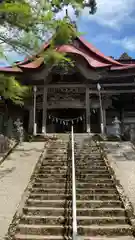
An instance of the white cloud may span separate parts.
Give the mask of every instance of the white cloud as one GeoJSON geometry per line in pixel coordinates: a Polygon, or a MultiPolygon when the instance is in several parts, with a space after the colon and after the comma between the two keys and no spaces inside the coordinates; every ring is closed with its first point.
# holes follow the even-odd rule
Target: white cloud
{"type": "Polygon", "coordinates": [[[125,49],[126,50],[131,51],[135,51],[135,37],[126,37],[122,39],[111,39],[111,43],[118,45],[119,45],[125,49]]]}
{"type": "Polygon", "coordinates": [[[56,19],[63,19],[66,15],[66,8],[68,10],[68,14],[71,19],[73,20],[77,19],[76,18],[74,10],[71,5],[68,5],[68,7],[64,7],[61,11],[56,14],[56,19]]]}
{"type": "Polygon", "coordinates": [[[100,25],[107,26],[111,28],[119,30],[124,24],[126,24],[135,23],[135,19],[132,17],[132,13],[134,9],[135,4],[135,0],[97,0],[97,11],[95,15],[89,15],[89,13],[88,9],[84,9],[83,13],[82,11],[82,16],[84,17],[88,17],[88,19],[97,23],[100,25]]]}

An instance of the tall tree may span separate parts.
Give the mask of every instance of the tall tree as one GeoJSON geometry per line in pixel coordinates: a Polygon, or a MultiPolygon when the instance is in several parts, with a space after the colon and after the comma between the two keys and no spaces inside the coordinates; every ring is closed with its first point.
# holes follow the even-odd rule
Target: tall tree
{"type": "MultiPolygon", "coordinates": [[[[83,0],[48,0],[50,1],[42,0],[1,0],[0,3],[0,53],[4,55],[4,49],[14,50],[29,55],[37,53],[41,44],[46,41],[50,37],[52,37],[51,44],[49,49],[44,57],[46,62],[60,63],[61,62],[70,61],[66,56],[55,51],[55,45],[62,43],[66,43],[71,42],[73,37],[77,34],[76,29],[73,30],[69,25],[69,20],[66,15],[66,9],[70,7],[70,8],[74,9],[75,17],[78,17],[82,9],[85,7],[89,8],[89,13],[93,15],[96,11],[96,0],[88,0],[87,3],[83,0]],[[65,16],[62,20],[57,18],[57,14],[61,12],[61,11],[65,11],[65,16]]],[[[4,75],[0,75],[0,95],[5,99],[9,98],[15,103],[22,103],[24,95],[29,91],[26,87],[22,88],[18,82],[14,78],[10,78],[4,75]]]]}
{"type": "Polygon", "coordinates": [[[77,17],[80,13],[81,10],[85,7],[89,8],[90,14],[94,14],[96,10],[96,0],[88,0],[87,3],[83,0],[52,0],[48,1],[44,0],[2,0],[0,6],[0,24],[2,27],[0,31],[0,43],[5,43],[9,46],[17,50],[23,51],[28,54],[35,53],[39,47],[39,45],[55,32],[55,39],[52,40],[58,40],[58,38],[62,38],[63,42],[65,40],[66,42],[70,40],[73,34],[74,33],[68,30],[68,23],[67,18],[57,19],[57,14],[64,9],[69,7],[74,9],[75,16],[77,17]],[[62,33],[63,32],[67,34],[60,34],[56,29],[60,28],[62,33]]]}

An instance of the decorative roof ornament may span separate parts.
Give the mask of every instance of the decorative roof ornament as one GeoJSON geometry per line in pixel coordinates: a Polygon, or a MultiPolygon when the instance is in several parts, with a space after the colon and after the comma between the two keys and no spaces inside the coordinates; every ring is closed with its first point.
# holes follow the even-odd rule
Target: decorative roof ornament
{"type": "Polygon", "coordinates": [[[125,52],[120,56],[119,60],[132,60],[132,58],[125,52]]]}

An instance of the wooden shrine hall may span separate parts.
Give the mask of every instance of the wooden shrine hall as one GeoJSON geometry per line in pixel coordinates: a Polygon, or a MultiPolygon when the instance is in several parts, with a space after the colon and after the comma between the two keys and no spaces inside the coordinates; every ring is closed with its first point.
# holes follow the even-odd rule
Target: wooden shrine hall
{"type": "MultiPolygon", "coordinates": [[[[70,131],[71,124],[73,123],[74,125],[75,132],[80,133],[84,132],[113,134],[113,119],[117,116],[121,123],[122,134],[128,134],[131,128],[135,130],[135,64],[130,61],[126,63],[122,61],[117,61],[110,57],[107,57],[88,42],[81,37],[76,37],[71,44],[59,46],[55,49],[59,52],[65,53],[73,59],[74,63],[74,67],[70,68],[66,72],[58,66],[52,66],[51,69],[46,67],[43,57],[37,55],[16,64],[16,67],[6,67],[0,68],[1,73],[13,75],[24,84],[30,85],[34,85],[33,97],[30,101],[26,103],[23,109],[19,113],[24,120],[24,124],[28,132],[33,132],[34,125],[36,128],[36,132],[45,134],[48,133],[61,133],[70,131]]],[[[51,43],[47,42],[40,51],[47,51],[51,43]]]]}

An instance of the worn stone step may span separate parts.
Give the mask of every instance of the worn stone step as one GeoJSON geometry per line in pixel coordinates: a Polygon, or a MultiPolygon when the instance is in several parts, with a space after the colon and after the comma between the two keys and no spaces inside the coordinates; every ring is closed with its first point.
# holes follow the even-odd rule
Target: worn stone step
{"type": "Polygon", "coordinates": [[[60,161],[65,162],[67,162],[67,156],[64,155],[62,156],[53,157],[53,158],[50,156],[48,156],[46,155],[43,161],[43,163],[46,162],[44,163],[48,162],[49,163],[54,162],[54,161],[59,163],[60,161]]]}
{"type": "MultiPolygon", "coordinates": [[[[106,225],[113,224],[127,224],[126,218],[124,217],[106,217],[102,216],[104,217],[84,216],[77,216],[77,224],[80,225],[90,225],[94,224],[101,225],[108,224],[106,225]]],[[[21,219],[20,223],[27,224],[42,224],[53,225],[58,224],[56,225],[63,224],[64,224],[66,220],[64,217],[65,216],[47,216],[29,215],[23,215],[21,219]]],[[[72,222],[72,219],[69,220],[72,222]]]]}
{"type": "Polygon", "coordinates": [[[108,168],[105,164],[105,166],[98,166],[95,164],[96,165],[92,164],[94,165],[88,164],[86,164],[82,165],[84,164],[79,165],[77,164],[76,168],[79,169],[84,169],[95,170],[93,171],[98,170],[108,170],[108,168]]]}
{"type": "Polygon", "coordinates": [[[56,178],[55,180],[51,178],[50,179],[43,177],[36,177],[35,179],[35,183],[42,183],[43,182],[47,184],[59,184],[64,183],[64,185],[67,181],[67,178],[56,178]]]}
{"type": "Polygon", "coordinates": [[[37,173],[33,175],[35,178],[38,177],[43,177],[48,179],[52,179],[65,178],[67,177],[67,173],[61,173],[63,174],[57,173],[47,173],[49,174],[45,173],[47,174],[43,173],[37,173]]]}
{"type": "Polygon", "coordinates": [[[62,174],[66,174],[67,172],[67,167],[65,170],[64,168],[60,169],[61,168],[57,169],[51,169],[53,168],[47,169],[42,169],[42,168],[37,172],[40,174],[59,174],[57,173],[62,174]]]}
{"type": "Polygon", "coordinates": [[[67,200],[71,200],[72,199],[72,195],[69,195],[65,193],[66,194],[57,194],[59,195],[55,194],[51,194],[39,193],[32,193],[28,196],[32,199],[45,200],[57,200],[55,201],[60,200],[65,200],[65,201],[67,200]]]}
{"type": "Polygon", "coordinates": [[[91,224],[98,225],[106,225],[117,224],[115,225],[120,224],[127,224],[126,217],[124,216],[117,217],[113,216],[106,216],[108,217],[102,216],[98,217],[97,215],[97,217],[91,216],[77,216],[77,225],[93,225],[91,224]]]}
{"type": "MultiPolygon", "coordinates": [[[[116,186],[111,183],[110,184],[106,183],[84,183],[77,180],[76,183],[76,188],[85,189],[100,189],[98,188],[103,189],[117,189],[114,187],[116,186]]],[[[51,183],[47,183],[45,180],[41,180],[40,182],[36,179],[34,184],[33,185],[34,187],[47,188],[64,188],[68,185],[69,187],[69,181],[65,181],[60,183],[59,181],[59,183],[55,182],[51,183]]],[[[70,187],[72,188],[72,181],[70,181],[70,185],[71,185],[70,187]]]]}
{"type": "MultiPolygon", "coordinates": [[[[26,214],[29,215],[33,215],[48,216],[60,216],[58,215],[64,216],[65,212],[65,208],[61,208],[45,207],[34,207],[26,206],[23,208],[23,212],[26,216],[26,214]]],[[[68,209],[67,210],[68,212],[68,209]]]]}
{"type": "Polygon", "coordinates": [[[54,161],[51,161],[47,162],[49,161],[44,161],[41,166],[42,168],[46,167],[50,168],[51,167],[66,166],[68,166],[67,161],[61,161],[63,160],[57,161],[59,160],[52,160],[54,161]]]}
{"type": "Polygon", "coordinates": [[[77,200],[77,208],[97,208],[108,207],[106,208],[112,207],[110,208],[115,207],[123,207],[122,202],[119,200],[77,200]]]}
{"type": "Polygon", "coordinates": [[[39,207],[37,206],[41,207],[39,206],[44,207],[54,207],[56,208],[59,207],[57,208],[61,207],[65,207],[66,205],[66,201],[64,200],[41,200],[33,199],[29,198],[26,202],[27,206],[32,206],[39,207]]]}
{"type": "Polygon", "coordinates": [[[64,194],[67,190],[64,188],[44,188],[40,187],[42,188],[38,187],[34,187],[34,185],[31,191],[33,193],[39,193],[54,194],[64,194]]]}
{"type": "MultiPolygon", "coordinates": [[[[123,208],[81,208],[77,209],[77,216],[99,216],[97,217],[104,216],[108,217],[111,216],[116,216],[114,217],[121,216],[125,216],[125,212],[123,208]]],[[[61,215],[63,216],[65,212],[66,211],[66,213],[71,210],[68,210],[70,209],[65,210],[65,208],[61,208],[45,207],[35,207],[25,206],[23,210],[24,214],[31,215],[51,216],[57,216],[61,215]]]]}
{"type": "Polygon", "coordinates": [[[100,235],[101,236],[105,235],[106,236],[119,236],[128,235],[132,235],[133,233],[131,226],[127,224],[124,225],[116,224],[112,225],[98,225],[78,226],[78,234],[85,236],[88,235],[89,237],[92,236],[100,235]]]}
{"type": "Polygon", "coordinates": [[[68,168],[69,167],[65,164],[66,165],[59,165],[55,166],[55,165],[50,166],[46,165],[47,166],[42,166],[41,165],[40,170],[51,170],[52,171],[61,169],[60,170],[64,169],[62,170],[67,170],[68,168]]]}
{"type": "Polygon", "coordinates": [[[82,193],[84,194],[77,194],[77,200],[119,200],[119,195],[117,194],[111,194],[105,193],[107,194],[98,193],[90,194],[86,193],[88,194],[84,193],[86,194],[82,193]]]}
{"type": "Polygon", "coordinates": [[[107,216],[109,217],[112,216],[118,217],[116,216],[125,216],[125,210],[122,208],[115,207],[115,208],[113,207],[112,209],[111,207],[109,208],[105,207],[107,208],[103,208],[104,207],[100,208],[78,208],[77,211],[77,216],[99,216],[97,217],[104,216],[108,217],[107,216]]]}
{"type": "Polygon", "coordinates": [[[64,217],[65,216],[47,216],[31,215],[23,215],[20,222],[22,225],[22,223],[25,224],[30,224],[41,225],[39,224],[43,225],[41,224],[48,225],[61,225],[63,224],[64,226],[65,221],[66,221],[64,217]]]}
{"type": "Polygon", "coordinates": [[[103,162],[94,162],[84,161],[86,162],[82,161],[78,161],[80,162],[76,162],[77,167],[79,163],[81,167],[82,164],[85,168],[85,166],[92,167],[97,167],[95,166],[100,167],[106,167],[107,166],[105,162],[101,161],[103,162]]]}
{"type": "MultiPolygon", "coordinates": [[[[39,179],[36,179],[34,185],[36,187],[53,188],[57,187],[55,188],[63,188],[63,187],[65,188],[69,182],[70,182],[72,188],[72,182],[70,178],[70,181],[65,180],[66,181],[60,182],[54,182],[54,181],[50,183],[51,182],[46,182],[46,179],[42,179],[42,177],[39,181],[39,179]]],[[[103,188],[116,189],[114,184],[110,183],[91,183],[81,182],[77,180],[76,183],[76,187],[79,188],[85,188],[83,189],[88,188],[97,189],[101,188],[101,189],[103,188]]]]}
{"type": "Polygon", "coordinates": [[[103,193],[107,194],[105,193],[113,194],[117,194],[117,190],[112,188],[101,188],[103,189],[99,188],[94,188],[96,189],[92,188],[76,188],[76,193],[79,194],[85,193],[90,194],[100,193],[105,194],[103,193]]]}
{"type": "Polygon", "coordinates": [[[17,231],[21,234],[25,234],[28,235],[26,234],[30,235],[28,234],[35,235],[64,235],[65,232],[66,234],[66,230],[64,226],[62,225],[36,225],[19,224],[17,231]]]}
{"type": "Polygon", "coordinates": [[[56,235],[58,236],[50,235],[51,236],[40,235],[30,235],[26,234],[28,235],[18,233],[18,234],[15,235],[15,240],[61,240],[70,239],[65,237],[67,236],[63,237],[62,235],[60,236],[56,235]]]}
{"type": "MultiPolygon", "coordinates": [[[[15,237],[16,240],[59,240],[72,239],[72,237],[70,238],[65,236],[63,239],[63,236],[55,236],[49,235],[51,236],[39,235],[30,235],[16,234],[15,237]]],[[[107,236],[109,237],[103,236],[82,236],[80,237],[84,240],[134,240],[135,238],[133,236],[129,236],[127,235],[125,236],[119,236],[113,237],[107,236]]]]}
{"type": "Polygon", "coordinates": [[[107,236],[109,237],[105,236],[89,236],[91,237],[87,236],[82,236],[80,237],[84,240],[134,240],[135,238],[133,236],[129,236],[128,235],[124,236],[119,236],[113,237],[107,236]]]}
{"type": "Polygon", "coordinates": [[[98,188],[102,189],[106,189],[104,188],[109,189],[107,188],[112,189],[116,189],[115,185],[112,183],[93,183],[87,182],[89,183],[83,182],[76,180],[76,187],[79,188],[83,188],[96,189],[100,189],[98,188]]]}
{"type": "Polygon", "coordinates": [[[102,174],[100,175],[105,174],[109,174],[107,169],[103,170],[104,169],[88,169],[90,168],[86,169],[82,168],[84,169],[79,169],[77,166],[76,173],[77,174],[81,172],[81,174],[85,173],[86,175],[86,173],[93,174],[102,174]]]}
{"type": "MultiPolygon", "coordinates": [[[[64,189],[63,188],[65,189],[67,186],[67,182],[66,181],[61,183],[57,183],[53,182],[53,183],[39,182],[36,181],[33,185],[33,187],[34,187],[38,188],[36,187],[48,189],[49,187],[50,189],[53,188],[60,189],[60,188],[64,189]]],[[[69,187],[69,184],[68,185],[69,187]]]]}
{"type": "MultiPolygon", "coordinates": [[[[114,201],[112,200],[107,201],[107,200],[102,201],[98,200],[86,200],[80,201],[82,200],[76,200],[77,208],[93,208],[110,207],[123,207],[122,202],[119,200],[114,201]]],[[[72,201],[71,200],[67,202],[65,198],[65,200],[45,200],[29,198],[26,202],[27,204],[27,206],[35,206],[52,207],[65,207],[68,202],[72,205],[72,201]]]]}
{"type": "Polygon", "coordinates": [[[82,178],[86,180],[89,179],[94,179],[98,178],[98,180],[100,176],[100,180],[102,178],[106,178],[111,179],[111,175],[108,173],[100,174],[99,176],[99,173],[95,173],[93,174],[87,173],[87,174],[83,172],[82,174],[81,170],[79,173],[76,173],[76,178],[79,179],[77,178],[81,179],[82,178]]]}
{"type": "Polygon", "coordinates": [[[47,158],[51,157],[52,158],[63,157],[65,155],[66,156],[67,155],[67,151],[63,152],[51,152],[53,153],[49,152],[51,153],[47,152],[46,154],[47,158]]]}
{"type": "MultiPolygon", "coordinates": [[[[92,188],[94,189],[90,188],[76,188],[76,193],[79,194],[86,194],[93,195],[97,193],[108,194],[117,194],[117,190],[115,189],[109,188],[111,189],[107,188],[104,188],[100,189],[102,188],[97,189],[99,188],[96,189],[92,188]]],[[[66,192],[68,190],[65,188],[56,188],[44,187],[43,185],[43,187],[39,185],[40,186],[33,186],[32,190],[31,191],[31,192],[36,193],[43,193],[58,194],[62,193],[61,194],[66,192]]]]}
{"type": "Polygon", "coordinates": [[[86,183],[87,182],[88,183],[97,184],[101,184],[104,183],[102,184],[106,183],[110,184],[114,184],[113,180],[110,178],[100,178],[100,175],[99,178],[95,178],[85,179],[85,174],[83,179],[83,177],[79,178],[81,177],[76,177],[76,181],[78,182],[82,182],[86,183]]]}

